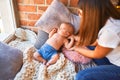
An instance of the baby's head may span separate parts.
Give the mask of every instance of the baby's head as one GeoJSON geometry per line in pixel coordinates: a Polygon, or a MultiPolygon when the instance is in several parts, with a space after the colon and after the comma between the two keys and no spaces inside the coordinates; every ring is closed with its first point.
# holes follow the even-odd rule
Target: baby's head
{"type": "Polygon", "coordinates": [[[63,36],[68,37],[74,33],[74,28],[72,24],[71,23],[67,23],[65,22],[61,24],[59,29],[59,33],[63,36]]]}

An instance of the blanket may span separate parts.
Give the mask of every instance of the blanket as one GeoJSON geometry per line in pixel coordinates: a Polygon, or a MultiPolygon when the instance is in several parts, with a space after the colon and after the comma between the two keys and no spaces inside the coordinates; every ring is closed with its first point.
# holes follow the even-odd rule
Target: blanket
{"type": "MultiPolygon", "coordinates": [[[[75,79],[76,71],[76,64],[75,64],[67,59],[63,54],[61,51],[60,56],[60,57],[56,63],[47,67],[41,63],[33,59],[33,54],[36,50],[34,46],[33,46],[35,42],[34,42],[36,38],[36,34],[33,32],[29,30],[24,30],[26,34],[26,35],[29,34],[28,36],[32,36],[31,37],[29,40],[29,37],[25,38],[25,34],[20,37],[20,34],[24,33],[22,32],[24,31],[20,29],[16,31],[20,31],[16,33],[15,34],[16,38],[15,40],[10,42],[9,45],[17,48],[21,50],[22,52],[23,50],[23,65],[21,69],[16,75],[14,79],[15,80],[73,80],[75,79]],[[25,39],[20,39],[23,38],[25,39]]],[[[92,67],[96,65],[93,63],[89,63],[91,64],[83,65],[79,65],[79,67],[77,63],[77,68],[78,70],[83,69],[88,67],[92,67]]]]}
{"type": "Polygon", "coordinates": [[[27,48],[24,52],[24,56],[23,61],[24,63],[21,70],[16,76],[14,80],[74,80],[74,77],[76,73],[75,71],[75,67],[73,63],[66,59],[62,53],[60,53],[60,57],[56,63],[47,67],[41,63],[37,61],[36,62],[33,58],[33,54],[35,50],[35,48],[33,47],[29,47],[31,48],[27,48]]]}

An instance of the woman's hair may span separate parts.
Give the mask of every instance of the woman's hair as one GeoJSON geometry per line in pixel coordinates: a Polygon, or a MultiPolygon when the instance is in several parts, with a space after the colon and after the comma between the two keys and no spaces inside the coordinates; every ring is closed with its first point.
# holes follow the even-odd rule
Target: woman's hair
{"type": "Polygon", "coordinates": [[[78,36],[80,36],[79,45],[89,45],[93,43],[97,38],[99,30],[104,26],[107,20],[111,17],[115,19],[120,19],[120,14],[113,4],[112,4],[110,0],[79,0],[78,3],[79,10],[80,8],[82,11],[80,28],[79,31],[78,36]]]}

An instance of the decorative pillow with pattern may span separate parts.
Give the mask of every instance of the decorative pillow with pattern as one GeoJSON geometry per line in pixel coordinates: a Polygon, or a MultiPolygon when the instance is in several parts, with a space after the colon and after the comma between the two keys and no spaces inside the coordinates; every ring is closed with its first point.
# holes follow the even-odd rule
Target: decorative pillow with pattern
{"type": "Polygon", "coordinates": [[[90,63],[92,59],[84,56],[82,55],[78,52],[70,50],[68,50],[64,48],[63,47],[62,51],[66,58],[67,58],[71,61],[75,63],[86,64],[90,63]]]}

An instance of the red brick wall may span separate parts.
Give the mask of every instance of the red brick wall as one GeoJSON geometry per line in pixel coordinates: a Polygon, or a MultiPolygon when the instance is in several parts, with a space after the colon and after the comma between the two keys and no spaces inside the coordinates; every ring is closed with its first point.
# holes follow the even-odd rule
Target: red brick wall
{"type": "MultiPolygon", "coordinates": [[[[47,8],[51,3],[53,0],[17,0],[18,6],[19,15],[20,19],[20,26],[34,26],[35,22],[40,18],[47,8]]],[[[77,1],[79,0],[61,0],[61,2],[65,4],[68,8],[75,8],[73,7],[77,6],[77,1]]]]}

